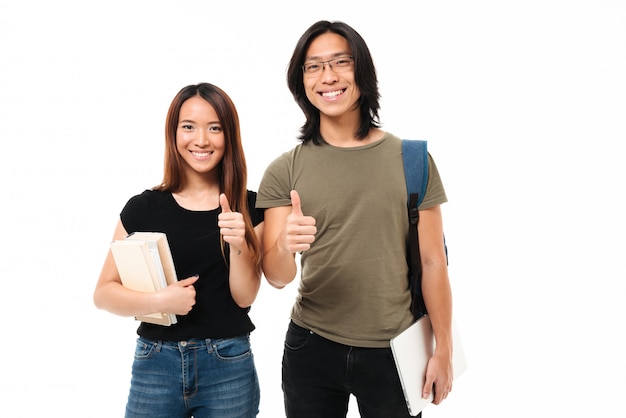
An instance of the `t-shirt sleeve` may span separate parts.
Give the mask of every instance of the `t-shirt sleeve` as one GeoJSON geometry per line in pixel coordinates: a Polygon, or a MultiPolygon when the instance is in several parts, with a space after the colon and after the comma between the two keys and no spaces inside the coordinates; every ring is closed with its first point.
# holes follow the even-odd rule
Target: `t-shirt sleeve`
{"type": "Polygon", "coordinates": [[[248,190],[247,195],[247,202],[248,208],[253,226],[257,226],[259,224],[264,221],[264,209],[260,208],[256,208],[257,193],[253,191],[248,190]]]}
{"type": "Polygon", "coordinates": [[[134,196],[130,198],[120,213],[120,219],[127,233],[132,233],[141,230],[142,220],[144,220],[146,214],[150,209],[150,202],[149,195],[150,191],[147,190],[142,193],[134,196]]]}
{"type": "Polygon", "coordinates": [[[426,192],[423,200],[418,209],[422,210],[442,204],[448,201],[441,178],[433,158],[429,152],[428,157],[428,178],[426,192]]]}
{"type": "Polygon", "coordinates": [[[287,206],[291,205],[290,192],[292,188],[291,183],[291,176],[290,163],[292,160],[292,151],[285,153],[274,160],[266,169],[261,181],[258,192],[256,203],[256,208],[270,208],[274,207],[287,206]]]}

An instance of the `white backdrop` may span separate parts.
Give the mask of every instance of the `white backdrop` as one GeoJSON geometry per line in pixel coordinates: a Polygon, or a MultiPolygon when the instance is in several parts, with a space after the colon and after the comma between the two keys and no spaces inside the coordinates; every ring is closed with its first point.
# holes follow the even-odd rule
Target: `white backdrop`
{"type": "MultiPolygon", "coordinates": [[[[0,364],[0,417],[122,417],[128,389],[136,322],[95,309],[91,297],[119,211],[129,197],[161,181],[164,117],[172,97],[182,86],[207,80],[227,90],[239,109],[250,171],[250,188],[257,189],[264,167],[281,152],[291,148],[303,119],[285,84],[285,69],[299,35],[318,19],[343,20],[355,27],[368,42],[379,73],[384,128],[402,137],[428,139],[450,199],[443,209],[456,316],[470,365],[443,406],[428,406],[427,417],[622,417],[625,374],[625,248],[623,143],[626,138],[626,6],[622,0],[430,1],[318,1],[311,3],[267,2],[150,1],[66,2],[3,2],[0,6],[0,173],[3,183],[1,230],[3,235],[0,300],[3,318],[0,364]]],[[[278,291],[265,283],[251,313],[255,322],[253,346],[262,389],[261,418],[283,417],[280,366],[282,342],[297,283],[278,291]]],[[[354,403],[348,416],[358,416],[354,403]]]]}

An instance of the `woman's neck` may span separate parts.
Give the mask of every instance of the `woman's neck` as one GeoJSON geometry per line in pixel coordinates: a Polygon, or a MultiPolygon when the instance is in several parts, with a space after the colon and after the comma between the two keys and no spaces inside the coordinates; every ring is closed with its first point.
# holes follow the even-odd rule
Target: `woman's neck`
{"type": "Polygon", "coordinates": [[[213,210],[219,207],[219,199],[220,189],[218,184],[214,182],[202,181],[188,181],[179,191],[172,193],[173,196],[179,205],[185,209],[198,211],[209,210],[213,210]]]}

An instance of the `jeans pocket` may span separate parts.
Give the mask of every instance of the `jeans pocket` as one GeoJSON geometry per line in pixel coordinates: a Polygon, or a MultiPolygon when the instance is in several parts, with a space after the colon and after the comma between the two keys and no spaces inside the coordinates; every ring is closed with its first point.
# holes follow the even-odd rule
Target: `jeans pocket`
{"type": "Polygon", "coordinates": [[[240,336],[242,337],[228,338],[213,341],[211,345],[217,357],[223,360],[235,360],[252,356],[250,340],[247,336],[240,336]]]}
{"type": "Polygon", "coordinates": [[[134,357],[138,360],[143,359],[147,359],[151,357],[155,349],[155,343],[148,340],[142,338],[138,338],[135,349],[134,357]]]}
{"type": "Polygon", "coordinates": [[[299,326],[292,322],[291,322],[288,327],[285,339],[285,348],[292,350],[298,350],[305,346],[306,343],[313,333],[309,330],[299,326]]]}

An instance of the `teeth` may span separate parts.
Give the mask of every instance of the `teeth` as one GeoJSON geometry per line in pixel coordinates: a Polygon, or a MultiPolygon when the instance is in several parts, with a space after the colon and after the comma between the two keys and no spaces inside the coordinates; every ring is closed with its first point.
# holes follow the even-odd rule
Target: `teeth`
{"type": "Polygon", "coordinates": [[[322,93],[322,96],[326,98],[332,98],[337,96],[341,94],[342,92],[342,90],[337,90],[339,91],[328,92],[322,93]]]}
{"type": "Polygon", "coordinates": [[[199,157],[205,157],[209,155],[211,153],[207,152],[193,152],[191,153],[199,157]]]}

